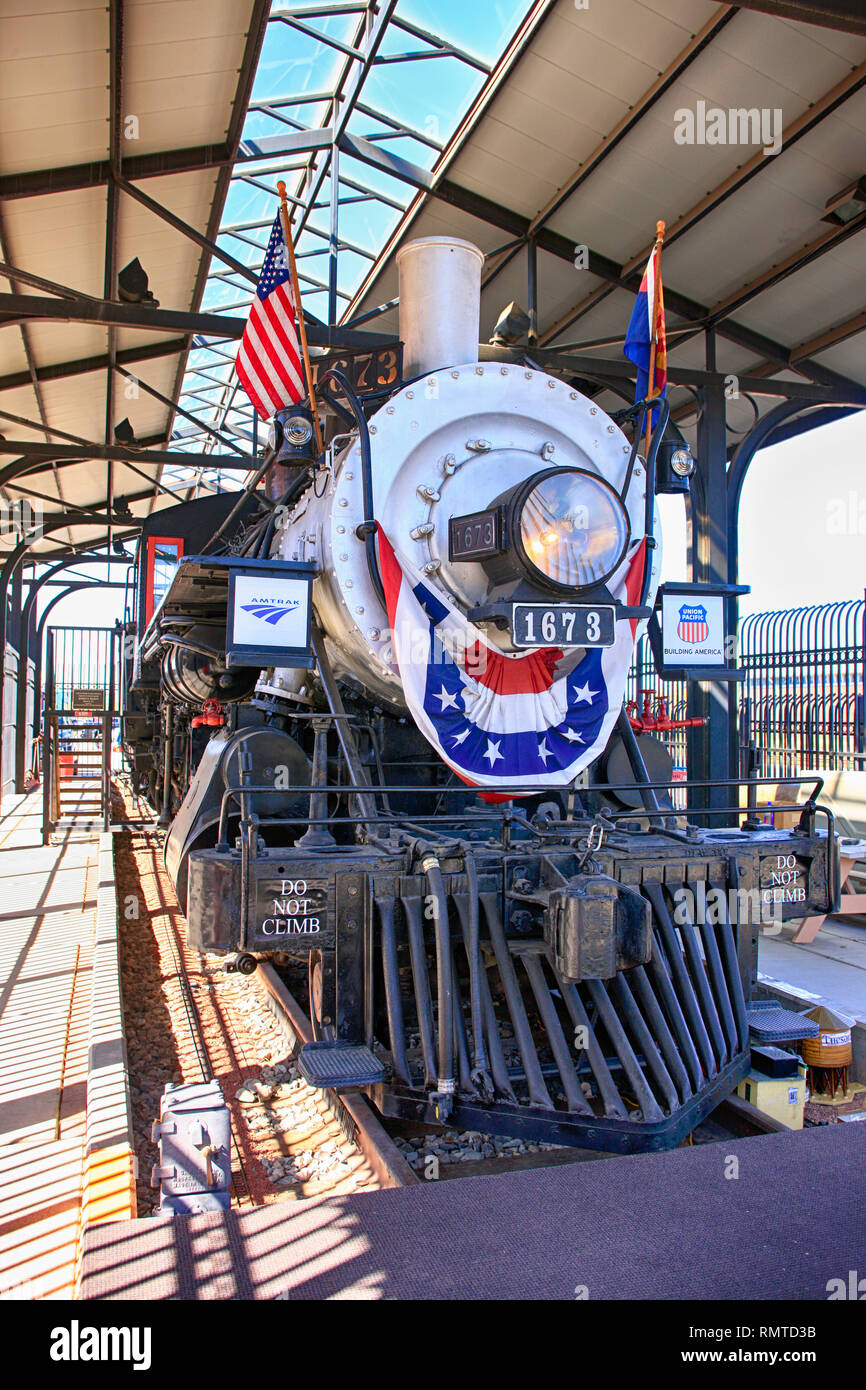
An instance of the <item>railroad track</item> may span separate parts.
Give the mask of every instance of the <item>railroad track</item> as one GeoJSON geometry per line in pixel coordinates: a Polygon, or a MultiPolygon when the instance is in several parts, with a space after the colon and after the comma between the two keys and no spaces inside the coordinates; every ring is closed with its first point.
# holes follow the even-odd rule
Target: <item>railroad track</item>
{"type": "MultiPolygon", "coordinates": [[[[161,862],[161,837],[154,820],[146,821],[139,809],[126,828],[132,844],[146,851],[163,909],[151,920],[164,971],[176,981],[177,1005],[173,1011],[173,1028],[186,1034],[186,1047],[177,1039],[184,1080],[221,1079],[232,1112],[233,1196],[241,1207],[270,1200],[370,1189],[404,1187],[431,1179],[454,1180],[590,1161],[609,1155],[553,1145],[535,1152],[483,1154],[500,1144],[491,1134],[476,1134],[461,1145],[456,1134],[429,1126],[381,1119],[363,1093],[310,1092],[304,1087],[303,1103],[313,1119],[304,1130],[286,1131],[280,1124],[280,1103],[263,1094],[260,1105],[242,1106],[237,1102],[243,1081],[253,1085],[264,1064],[256,1043],[226,1004],[218,1002],[219,1029],[215,1034],[212,1001],[208,1004],[202,958],[186,946],[182,916],[161,862]],[[270,1181],[261,1165],[300,1154],[309,1156],[335,1144],[357,1148],[362,1163],[349,1156],[348,1173],[329,1179],[270,1181]],[[259,1141],[264,1133],[266,1144],[252,1142],[256,1124],[259,1141]],[[210,1015],[207,1028],[202,1021],[203,1007],[210,1015]]],[[[287,1059],[294,1057],[301,1045],[313,1039],[312,1024],[271,963],[261,962],[252,977],[234,977],[238,992],[258,995],[280,1029],[287,1059]]],[[[773,1132],[783,1127],[735,1096],[721,1105],[694,1133],[692,1143],[710,1143],[773,1132]]]]}
{"type": "MultiPolygon", "coordinates": [[[[124,822],[124,833],[116,838],[119,903],[132,894],[143,905],[142,922],[130,922],[124,930],[127,958],[124,991],[139,1170],[139,1211],[151,1210],[158,1197],[148,1186],[148,1174],[157,1154],[147,1137],[166,1081],[219,1080],[231,1113],[233,1202],[241,1207],[322,1194],[346,1192],[411,1181],[414,1175],[395,1150],[392,1168],[379,1160],[375,1141],[369,1146],[373,1162],[354,1144],[355,1123],[342,1103],[313,1091],[295,1078],[287,1056],[294,1048],[283,1019],[266,1005],[272,996],[256,984],[270,973],[264,969],[251,978],[226,974],[218,958],[204,957],[186,945],[183,917],[162,862],[162,835],[152,816],[149,820],[116,787],[115,818],[124,822]],[[252,1092],[252,1104],[241,1099],[252,1092]]],[[[295,1021],[303,1031],[303,1017],[299,1012],[295,1021]]]]}
{"type": "MultiPolygon", "coordinates": [[[[412,1185],[420,1181],[364,1096],[359,1093],[338,1095],[330,1090],[324,1093],[328,1107],[348,1139],[357,1144],[367,1160],[380,1186],[386,1188],[412,1185]]],[[[262,961],[256,974],[267,991],[271,1008],[282,1027],[289,1047],[293,1053],[305,1043],[313,1040],[312,1025],[271,964],[262,961]]]]}

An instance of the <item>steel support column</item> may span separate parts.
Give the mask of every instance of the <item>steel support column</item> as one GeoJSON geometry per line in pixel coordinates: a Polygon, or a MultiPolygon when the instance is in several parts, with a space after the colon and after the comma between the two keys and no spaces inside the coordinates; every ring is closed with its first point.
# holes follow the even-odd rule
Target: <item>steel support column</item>
{"type": "MultiPolygon", "coordinates": [[[[725,404],[723,378],[713,381],[698,390],[697,465],[692,496],[691,527],[692,581],[704,583],[728,583],[726,507],[727,479],[725,404]]],[[[706,717],[708,724],[688,730],[688,773],[693,780],[723,779],[738,773],[729,766],[728,736],[729,702],[735,716],[737,699],[728,682],[690,681],[688,687],[688,717],[706,717]]],[[[729,788],[707,790],[695,804],[707,808],[728,804],[729,788]]],[[[722,824],[725,818],[710,817],[708,824],[722,824]]]]}

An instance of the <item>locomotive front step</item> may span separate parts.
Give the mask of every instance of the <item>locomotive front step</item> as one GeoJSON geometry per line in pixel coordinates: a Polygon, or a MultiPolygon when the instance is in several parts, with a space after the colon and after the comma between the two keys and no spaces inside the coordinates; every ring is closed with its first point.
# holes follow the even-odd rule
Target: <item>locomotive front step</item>
{"type": "Polygon", "coordinates": [[[302,1077],[310,1086],[320,1089],[330,1089],[339,1092],[378,1084],[384,1080],[385,1068],[368,1047],[328,1041],[318,1041],[304,1044],[298,1053],[296,1064],[302,1077]]]}

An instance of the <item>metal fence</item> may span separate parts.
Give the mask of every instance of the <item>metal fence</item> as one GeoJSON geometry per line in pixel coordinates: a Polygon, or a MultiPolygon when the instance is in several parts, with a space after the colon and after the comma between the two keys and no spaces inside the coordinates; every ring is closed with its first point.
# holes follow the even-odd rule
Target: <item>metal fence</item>
{"type": "MultiPolygon", "coordinates": [[[[768,780],[799,775],[802,771],[817,768],[838,770],[866,768],[866,710],[864,706],[864,652],[866,648],[866,599],[750,615],[740,623],[738,664],[745,673],[745,680],[736,687],[739,713],[739,741],[743,755],[737,775],[746,775],[745,749],[754,740],[761,752],[761,775],[768,780]]],[[[646,637],[637,644],[627,683],[626,700],[641,706],[643,690],[667,696],[671,719],[687,718],[687,681],[660,682],[646,637]]],[[[681,777],[687,765],[687,731],[683,729],[660,734],[681,777]]]]}
{"type": "Polygon", "coordinates": [[[748,616],[740,625],[739,664],[747,675],[740,688],[740,747],[754,739],[761,751],[763,777],[789,776],[817,767],[833,770],[866,768],[866,726],[864,722],[864,648],[866,644],[866,601],[860,599],[748,616]]]}

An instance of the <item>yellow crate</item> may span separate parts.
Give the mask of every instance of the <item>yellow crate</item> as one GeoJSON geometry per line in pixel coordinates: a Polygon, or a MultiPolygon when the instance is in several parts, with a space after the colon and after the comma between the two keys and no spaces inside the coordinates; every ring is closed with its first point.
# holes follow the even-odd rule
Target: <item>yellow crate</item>
{"type": "Polygon", "coordinates": [[[773,1078],[753,1071],[737,1086],[737,1094],[758,1109],[791,1129],[799,1129],[803,1127],[806,1086],[806,1067],[801,1063],[798,1070],[798,1075],[785,1078],[773,1078]]]}

